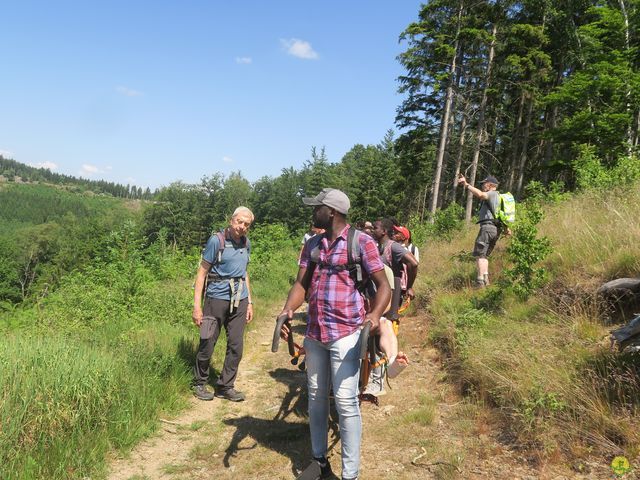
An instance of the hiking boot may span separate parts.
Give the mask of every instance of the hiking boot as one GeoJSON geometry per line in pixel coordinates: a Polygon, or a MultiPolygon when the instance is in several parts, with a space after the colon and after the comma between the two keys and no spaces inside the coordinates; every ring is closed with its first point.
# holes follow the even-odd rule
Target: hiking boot
{"type": "Polygon", "coordinates": [[[209,390],[208,390],[206,385],[197,385],[193,387],[193,394],[199,399],[205,401],[210,401],[214,399],[214,393],[209,390]]]}
{"type": "Polygon", "coordinates": [[[483,278],[485,286],[489,286],[490,284],[489,280],[489,276],[486,272],[483,276],[483,278]]]}
{"type": "Polygon", "coordinates": [[[307,468],[298,476],[296,480],[315,480],[324,479],[335,478],[331,469],[331,467],[326,457],[318,458],[319,459],[314,458],[307,468]]]}
{"type": "Polygon", "coordinates": [[[487,285],[483,277],[478,277],[476,280],[475,284],[475,288],[481,289],[486,287],[487,285]]]}
{"type": "Polygon", "coordinates": [[[222,398],[234,402],[240,402],[245,400],[245,395],[241,392],[237,391],[233,388],[222,389],[216,388],[215,391],[215,397],[222,398]]]}

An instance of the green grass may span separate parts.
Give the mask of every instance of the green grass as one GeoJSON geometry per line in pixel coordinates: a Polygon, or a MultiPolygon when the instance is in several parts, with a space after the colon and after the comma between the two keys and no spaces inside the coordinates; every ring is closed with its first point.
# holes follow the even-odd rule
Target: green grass
{"type": "Polygon", "coordinates": [[[427,426],[432,425],[435,418],[437,403],[434,398],[426,395],[421,395],[419,399],[419,405],[398,418],[397,423],[404,426],[410,425],[427,426]]]}
{"type": "Polygon", "coordinates": [[[92,475],[98,465],[102,465],[104,455],[112,448],[128,449],[141,438],[155,430],[159,409],[174,410],[183,405],[182,397],[189,373],[182,361],[158,345],[138,343],[136,349],[108,349],[93,346],[58,335],[43,337],[20,335],[13,336],[0,345],[0,376],[3,380],[0,392],[0,417],[2,421],[2,433],[0,437],[0,479],[33,478],[79,478],[92,475]]]}
{"type": "MultiPolygon", "coordinates": [[[[42,478],[71,479],[101,476],[104,472],[106,454],[113,450],[126,451],[158,429],[160,415],[175,413],[186,406],[198,339],[191,317],[196,256],[170,251],[152,251],[144,258],[134,251],[124,256],[120,250],[107,262],[83,272],[76,272],[64,278],[59,288],[37,305],[12,309],[1,313],[3,338],[0,345],[0,476],[4,480],[16,480],[42,478]]],[[[270,315],[277,304],[281,304],[295,271],[296,254],[292,249],[288,264],[279,256],[273,257],[273,265],[264,266],[252,285],[258,316],[270,315]]],[[[224,355],[226,339],[222,332],[211,363],[220,366],[224,355]]],[[[182,473],[173,466],[166,466],[173,473],[182,473]]],[[[190,429],[199,430],[203,425],[193,424],[190,429]]]]}

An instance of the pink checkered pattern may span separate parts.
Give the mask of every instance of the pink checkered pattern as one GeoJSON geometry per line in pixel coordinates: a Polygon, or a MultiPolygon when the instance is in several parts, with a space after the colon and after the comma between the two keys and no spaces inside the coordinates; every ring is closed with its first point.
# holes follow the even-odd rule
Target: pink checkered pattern
{"type": "MultiPolygon", "coordinates": [[[[365,314],[363,298],[355,287],[354,283],[346,269],[340,271],[316,266],[311,282],[309,300],[309,317],[306,336],[325,343],[337,340],[353,333],[363,322],[365,314]]],[[[335,266],[345,265],[348,261],[347,250],[347,237],[349,226],[348,224],[333,243],[329,246],[329,241],[323,234],[320,244],[320,262],[335,266]]],[[[362,267],[364,276],[384,269],[375,241],[369,236],[363,233],[359,238],[359,244],[362,267]]],[[[305,244],[299,263],[300,267],[307,268],[311,261],[310,257],[311,249],[318,243],[310,241],[305,244]]]]}

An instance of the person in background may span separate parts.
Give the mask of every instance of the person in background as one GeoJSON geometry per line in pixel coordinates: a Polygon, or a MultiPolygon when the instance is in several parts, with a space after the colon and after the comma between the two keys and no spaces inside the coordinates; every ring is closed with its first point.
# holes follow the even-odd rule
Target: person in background
{"type": "Polygon", "coordinates": [[[307,242],[308,240],[312,238],[316,235],[324,233],[324,229],[316,227],[312,224],[310,224],[309,230],[305,233],[302,239],[302,247],[299,253],[298,260],[298,264],[300,260],[300,259],[304,246],[307,242]]]}
{"type": "Polygon", "coordinates": [[[372,222],[369,221],[365,221],[363,231],[369,235],[369,236],[373,237],[373,226],[372,222]]]}
{"type": "Polygon", "coordinates": [[[476,259],[477,273],[476,286],[482,288],[489,285],[489,258],[500,236],[500,230],[499,223],[493,213],[498,210],[500,198],[499,192],[497,191],[498,181],[495,177],[490,175],[481,181],[481,190],[468,183],[465,177],[461,174],[458,179],[458,185],[462,186],[466,189],[475,197],[481,200],[477,223],[481,226],[474,244],[473,255],[476,259]]]}
{"type": "MultiPolygon", "coordinates": [[[[391,269],[393,277],[391,281],[393,294],[391,298],[391,304],[384,314],[384,318],[392,325],[392,334],[397,335],[399,320],[398,311],[402,301],[402,291],[401,286],[403,273],[406,267],[407,276],[405,293],[409,298],[414,299],[413,284],[417,275],[418,263],[413,255],[399,243],[391,239],[394,234],[394,219],[386,218],[377,220],[373,224],[373,237],[378,243],[378,249],[383,263],[391,269]]],[[[376,397],[384,394],[384,378],[382,366],[372,369],[369,378],[369,382],[365,389],[364,394],[376,397]]]]}
{"type": "MultiPolygon", "coordinates": [[[[406,227],[393,225],[393,228],[395,233],[394,234],[393,239],[407,249],[415,258],[419,264],[419,252],[418,248],[411,244],[410,241],[411,236],[410,232],[406,227]]],[[[402,303],[407,296],[408,272],[407,264],[403,262],[403,270],[400,283],[401,291],[402,303]]]]}
{"type": "Polygon", "coordinates": [[[418,264],[420,260],[419,255],[419,250],[417,246],[413,245],[412,240],[412,236],[410,230],[404,226],[394,226],[395,233],[393,239],[404,246],[408,250],[411,252],[418,262],[418,264]]]}

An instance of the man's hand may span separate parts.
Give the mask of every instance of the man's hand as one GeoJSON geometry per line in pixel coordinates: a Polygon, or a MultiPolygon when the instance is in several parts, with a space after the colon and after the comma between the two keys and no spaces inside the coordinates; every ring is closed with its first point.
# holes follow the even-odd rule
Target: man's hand
{"type": "Polygon", "coordinates": [[[199,306],[194,306],[192,314],[192,319],[194,324],[198,327],[200,327],[202,323],[203,316],[203,312],[201,307],[199,306]]]}
{"type": "Polygon", "coordinates": [[[413,288],[408,288],[406,292],[408,297],[412,300],[415,298],[415,294],[413,288]]]}
{"type": "Polygon", "coordinates": [[[253,309],[253,304],[251,303],[249,303],[247,307],[246,320],[246,324],[250,323],[253,319],[254,314],[253,309]]]}
{"type": "Polygon", "coordinates": [[[467,182],[465,177],[463,174],[459,174],[458,179],[457,178],[458,185],[466,186],[467,184],[467,182]]]}
{"type": "Polygon", "coordinates": [[[373,334],[378,332],[380,328],[380,317],[370,313],[365,316],[365,322],[367,321],[371,322],[370,334],[373,334]]]}
{"type": "MultiPolygon", "coordinates": [[[[288,326],[288,322],[285,322],[282,327],[280,333],[281,338],[286,341],[288,340],[288,335],[289,337],[290,330],[288,326]]],[[[277,318],[282,317],[280,316],[286,315],[289,321],[293,319],[293,311],[291,310],[283,310],[278,316],[277,318]]]]}

